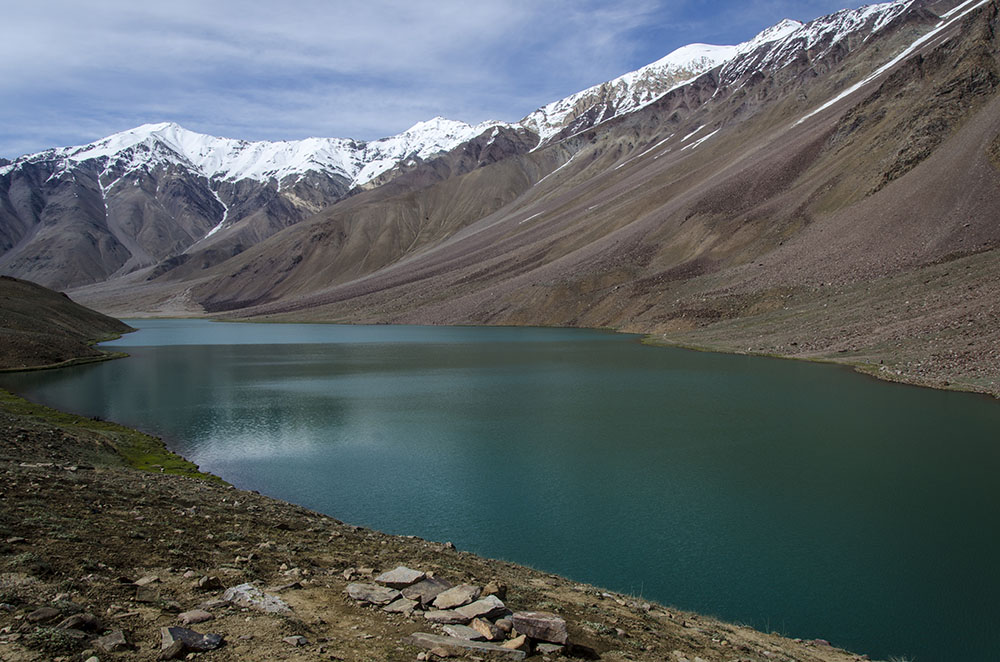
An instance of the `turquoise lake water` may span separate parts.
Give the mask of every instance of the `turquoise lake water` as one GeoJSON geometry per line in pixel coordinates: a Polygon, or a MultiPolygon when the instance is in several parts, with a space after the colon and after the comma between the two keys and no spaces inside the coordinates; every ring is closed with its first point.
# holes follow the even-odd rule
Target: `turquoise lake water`
{"type": "Polygon", "coordinates": [[[456,544],[461,549],[530,565],[597,585],[796,637],[825,639],[877,659],[897,656],[917,660],[994,660],[1000,614],[1000,403],[988,398],[878,382],[839,367],[641,346],[636,337],[584,330],[376,326],[219,324],[200,320],[138,320],[139,331],[107,345],[130,353],[128,359],[61,370],[0,376],[0,385],[52,406],[121,422],[165,437],[172,449],[235,484],[313,508],[354,524],[456,544]]]}

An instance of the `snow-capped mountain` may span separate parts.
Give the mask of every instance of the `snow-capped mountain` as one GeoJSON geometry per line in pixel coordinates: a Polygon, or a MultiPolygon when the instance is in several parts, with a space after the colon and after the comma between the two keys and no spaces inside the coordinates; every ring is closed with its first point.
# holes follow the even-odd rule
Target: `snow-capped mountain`
{"type": "MultiPolygon", "coordinates": [[[[363,188],[375,188],[452,150],[457,161],[416,179],[421,185],[530,150],[539,150],[575,134],[663,102],[666,97],[696,89],[684,103],[684,111],[745,93],[748,82],[778,76],[790,81],[804,72],[816,75],[923,9],[924,0],[896,0],[853,10],[845,10],[804,24],[785,19],[738,46],[691,44],[637,70],[543,106],[516,123],[488,122],[474,126],[440,117],[417,124],[397,136],[366,142],[339,137],[273,142],[214,137],[189,131],[173,123],[147,124],[86,145],[46,150],[0,166],[0,270],[56,287],[71,287],[154,266],[204,268],[225,260],[363,188]]],[[[717,133],[718,127],[697,138],[700,143],[717,133]]]]}
{"type": "Polygon", "coordinates": [[[87,145],[58,148],[22,157],[0,170],[0,177],[27,163],[50,163],[55,165],[54,177],[84,162],[93,161],[101,163],[105,172],[122,167],[126,174],[137,168],[165,165],[183,166],[211,180],[231,182],[247,179],[263,182],[274,180],[280,184],[288,177],[317,171],[342,177],[353,186],[366,183],[404,160],[423,159],[448,150],[501,123],[489,122],[473,125],[437,117],[417,124],[398,135],[368,142],[339,138],[311,138],[294,141],[249,141],[216,137],[190,131],[172,122],[142,125],[87,145]]]}
{"type": "Polygon", "coordinates": [[[687,84],[701,75],[729,61],[743,53],[752,51],[765,44],[781,40],[802,27],[800,22],[786,20],[762,32],[751,40],[735,46],[693,43],[679,48],[657,61],[607,82],[592,87],[538,109],[523,119],[521,124],[539,134],[539,146],[543,145],[562,133],[571,134],[621,115],[637,111],[672,90],[687,84]]]}

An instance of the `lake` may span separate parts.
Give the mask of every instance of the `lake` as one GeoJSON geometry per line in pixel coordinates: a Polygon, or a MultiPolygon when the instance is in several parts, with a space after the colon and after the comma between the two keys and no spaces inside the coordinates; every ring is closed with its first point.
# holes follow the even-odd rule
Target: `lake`
{"type": "Polygon", "coordinates": [[[106,346],[131,353],[128,359],[45,372],[0,375],[0,385],[54,407],[117,421],[165,437],[171,449],[232,483],[315,509],[351,523],[455,544],[461,549],[522,563],[593,584],[795,637],[819,637],[877,659],[895,656],[926,660],[994,660],[1000,611],[1000,403],[988,398],[879,382],[839,367],[643,346],[636,337],[586,330],[514,328],[230,324],[193,320],[133,320],[140,330],[106,346]]]}

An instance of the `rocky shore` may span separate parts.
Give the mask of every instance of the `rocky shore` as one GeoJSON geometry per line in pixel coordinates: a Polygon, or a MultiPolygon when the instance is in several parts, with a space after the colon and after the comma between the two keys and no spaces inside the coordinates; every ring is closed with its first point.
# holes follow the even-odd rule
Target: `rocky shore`
{"type": "Polygon", "coordinates": [[[200,659],[208,661],[285,660],[579,659],[756,662],[842,662],[866,659],[817,640],[794,640],[686,612],[502,561],[484,559],[441,542],[389,535],[348,524],[294,505],[232,487],[167,452],[159,440],[107,423],[61,413],[6,395],[0,401],[0,635],[0,659],[11,662],[200,659]],[[135,469],[139,457],[147,470],[135,469]]]}

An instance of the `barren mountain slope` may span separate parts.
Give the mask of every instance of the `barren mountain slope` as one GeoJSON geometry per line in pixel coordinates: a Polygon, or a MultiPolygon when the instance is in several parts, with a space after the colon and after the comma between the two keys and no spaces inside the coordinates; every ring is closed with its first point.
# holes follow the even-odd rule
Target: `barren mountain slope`
{"type": "Polygon", "coordinates": [[[66,296],[26,281],[0,276],[0,370],[48,366],[73,360],[82,361],[104,358],[106,353],[91,347],[91,341],[110,338],[132,329],[121,322],[76,304],[66,296]]]}
{"type": "MultiPolygon", "coordinates": [[[[936,383],[943,380],[998,393],[997,258],[1000,175],[997,168],[998,2],[961,3],[901,3],[824,18],[733,59],[641,108],[557,141],[441,181],[425,178],[351,198],[187,282],[187,309],[292,319],[453,323],[586,325],[667,334],[667,340],[744,351],[868,361],[899,378],[936,383]]],[[[149,305],[177,294],[159,278],[144,287],[83,293],[98,306],[149,305]]]]}

